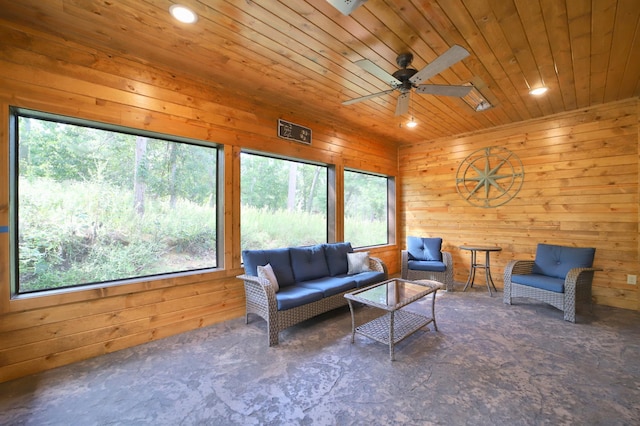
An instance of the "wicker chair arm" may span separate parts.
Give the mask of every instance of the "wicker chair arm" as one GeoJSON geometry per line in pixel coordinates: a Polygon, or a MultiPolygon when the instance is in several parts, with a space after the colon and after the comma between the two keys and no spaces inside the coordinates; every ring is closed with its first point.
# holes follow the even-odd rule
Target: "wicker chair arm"
{"type": "Polygon", "coordinates": [[[446,269],[449,270],[453,271],[453,260],[452,255],[451,253],[446,251],[442,251],[442,260],[444,264],[445,262],[446,269]]]}
{"type": "Polygon", "coordinates": [[[407,279],[408,273],[408,251],[406,250],[401,250],[401,278],[403,279],[407,279]]]}
{"type": "Polygon", "coordinates": [[[373,271],[382,272],[387,276],[388,276],[388,272],[386,266],[382,260],[376,257],[369,257],[369,268],[373,271]]]}
{"type": "Polygon", "coordinates": [[[528,274],[532,273],[533,268],[534,264],[534,260],[512,260],[505,266],[504,273],[505,279],[508,275],[510,282],[510,277],[513,275],[528,274]]]}
{"type": "Polygon", "coordinates": [[[600,268],[572,268],[568,273],[565,279],[565,293],[567,288],[571,287],[575,288],[580,285],[586,284],[590,284],[592,281],[594,272],[603,270],[600,268]]]}
{"type": "Polygon", "coordinates": [[[252,291],[246,292],[249,294],[259,295],[259,298],[268,301],[268,305],[277,306],[274,287],[271,284],[268,279],[249,275],[243,274],[235,277],[244,281],[245,288],[252,291]]]}

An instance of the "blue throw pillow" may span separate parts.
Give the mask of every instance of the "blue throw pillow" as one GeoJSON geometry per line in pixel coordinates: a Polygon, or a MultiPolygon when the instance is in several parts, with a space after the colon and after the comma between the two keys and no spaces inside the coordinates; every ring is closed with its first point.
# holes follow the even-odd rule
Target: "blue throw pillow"
{"type": "Polygon", "coordinates": [[[581,248],[544,244],[540,243],[537,247],[536,256],[533,268],[531,273],[544,275],[564,279],[570,270],[574,268],[586,267],[588,268],[592,267],[595,254],[595,248],[581,248]]]}
{"type": "Polygon", "coordinates": [[[316,246],[304,247],[296,247],[290,248],[291,264],[296,282],[300,282],[328,276],[330,275],[325,256],[323,245],[314,245],[316,246]]]}
{"type": "Polygon", "coordinates": [[[442,255],[441,250],[442,242],[442,238],[425,238],[408,236],[407,239],[407,248],[410,260],[440,261],[442,261],[442,255]]]}
{"type": "Polygon", "coordinates": [[[330,243],[324,245],[325,256],[329,270],[331,276],[346,274],[348,270],[347,253],[352,253],[353,249],[350,242],[343,242],[339,243],[330,243]]]}

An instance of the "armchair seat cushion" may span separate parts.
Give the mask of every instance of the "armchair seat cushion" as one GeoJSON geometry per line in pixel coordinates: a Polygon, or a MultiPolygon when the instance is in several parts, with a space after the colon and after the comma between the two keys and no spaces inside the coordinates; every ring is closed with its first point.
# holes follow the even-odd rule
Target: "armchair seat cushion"
{"type": "Polygon", "coordinates": [[[511,282],[514,283],[524,285],[558,293],[564,293],[565,278],[560,278],[552,277],[544,275],[532,273],[533,274],[512,275],[511,282]]]}
{"type": "Polygon", "coordinates": [[[440,261],[432,260],[408,260],[408,269],[411,270],[429,271],[436,272],[443,272],[446,270],[446,266],[444,262],[440,261]]]}
{"type": "Polygon", "coordinates": [[[323,290],[296,285],[294,286],[289,286],[280,289],[280,290],[276,295],[277,307],[279,311],[283,311],[317,301],[323,299],[323,290]]]}

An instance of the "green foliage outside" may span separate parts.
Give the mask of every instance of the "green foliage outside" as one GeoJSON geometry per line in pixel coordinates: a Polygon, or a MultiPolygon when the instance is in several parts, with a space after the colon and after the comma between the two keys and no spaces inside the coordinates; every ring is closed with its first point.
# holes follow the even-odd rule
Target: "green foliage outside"
{"type": "MultiPolygon", "coordinates": [[[[216,222],[217,150],[212,148],[144,137],[20,116],[18,121],[20,137],[17,154],[19,167],[18,186],[18,279],[20,293],[168,273],[216,267],[216,222]]],[[[327,241],[328,167],[247,154],[241,154],[241,242],[243,250],[317,244],[327,241]]],[[[383,244],[387,241],[386,206],[386,179],[348,171],[345,177],[345,239],[355,247],[383,244]]]]}

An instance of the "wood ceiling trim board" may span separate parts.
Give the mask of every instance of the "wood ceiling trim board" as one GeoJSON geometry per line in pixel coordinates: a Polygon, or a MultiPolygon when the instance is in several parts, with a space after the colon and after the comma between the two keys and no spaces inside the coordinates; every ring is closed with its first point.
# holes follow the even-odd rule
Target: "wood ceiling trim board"
{"type": "MultiPolygon", "coordinates": [[[[524,30],[522,22],[514,3],[510,1],[498,0],[491,0],[490,4],[497,21],[502,29],[503,35],[510,48],[518,62],[525,82],[540,81],[540,73],[524,30]]],[[[536,98],[537,104],[545,115],[549,115],[556,111],[562,110],[562,104],[552,105],[552,102],[559,101],[559,97],[549,96],[536,98]]]]}
{"type": "Polygon", "coordinates": [[[480,62],[494,78],[496,82],[502,89],[504,94],[520,117],[519,121],[532,118],[531,114],[524,104],[518,93],[517,89],[512,85],[508,76],[504,71],[489,45],[464,5],[458,0],[441,0],[439,4],[445,12],[449,18],[459,30],[465,40],[475,53],[477,58],[480,62]]]}
{"type": "Polygon", "coordinates": [[[590,95],[591,105],[604,103],[606,81],[610,58],[610,52],[612,48],[613,32],[613,27],[615,20],[617,0],[593,0],[592,7],[591,40],[591,65],[590,74],[591,80],[590,89],[590,95]]]}
{"type": "Polygon", "coordinates": [[[620,99],[640,96],[640,87],[636,88],[636,83],[638,82],[640,74],[640,19],[635,30],[631,47],[630,53],[627,59],[627,62],[617,98],[620,99]]]}
{"type": "Polygon", "coordinates": [[[557,73],[564,104],[564,110],[573,110],[577,108],[574,73],[571,57],[571,44],[569,36],[566,4],[553,0],[541,0],[541,6],[548,34],[551,49],[557,73]]]}
{"type": "Polygon", "coordinates": [[[592,16],[591,7],[591,0],[575,0],[567,2],[567,12],[573,64],[573,70],[575,75],[576,97],[577,107],[582,108],[589,105],[590,79],[589,71],[591,67],[591,20],[592,16]]]}
{"type": "Polygon", "coordinates": [[[554,107],[564,108],[560,84],[553,62],[551,48],[549,42],[548,35],[541,9],[538,1],[524,0],[514,0],[519,15],[522,22],[529,45],[538,67],[540,80],[526,82],[529,86],[521,96],[528,96],[528,89],[544,85],[550,89],[544,96],[552,98],[551,103],[554,107]]]}
{"type": "MultiPolygon", "coordinates": [[[[463,0],[468,11],[474,20],[475,24],[480,28],[488,45],[491,47],[493,54],[497,59],[504,72],[509,78],[512,89],[521,92],[527,80],[522,71],[521,66],[516,57],[498,21],[489,4],[486,0],[463,0]]],[[[538,117],[550,111],[540,106],[543,105],[549,107],[548,100],[537,101],[529,97],[524,97],[524,104],[528,110],[531,117],[538,117]]]]}
{"type": "MultiPolygon", "coordinates": [[[[632,52],[631,48],[637,35],[636,32],[639,24],[640,10],[640,5],[637,0],[619,0],[615,20],[613,27],[612,45],[606,82],[605,91],[604,102],[609,102],[617,99],[620,94],[624,73],[630,60],[636,62],[640,61],[640,51],[632,52]]],[[[630,96],[630,93],[624,97],[630,96]]]]}

